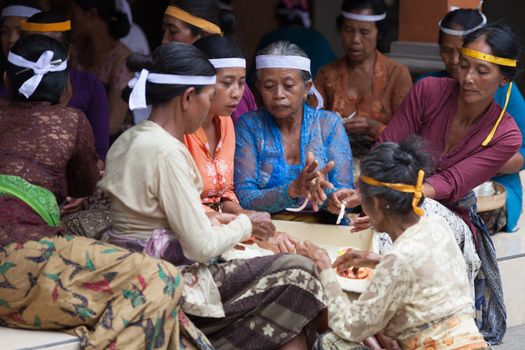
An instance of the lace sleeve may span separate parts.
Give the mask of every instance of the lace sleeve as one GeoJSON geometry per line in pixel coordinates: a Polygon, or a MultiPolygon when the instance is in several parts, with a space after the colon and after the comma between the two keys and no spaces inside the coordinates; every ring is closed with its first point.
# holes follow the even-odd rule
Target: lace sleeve
{"type": "Polygon", "coordinates": [[[342,188],[354,188],[353,179],[353,167],[352,152],[346,132],[342,122],[339,117],[334,117],[334,121],[333,129],[329,136],[328,136],[326,144],[328,156],[328,161],[335,161],[335,167],[329,175],[329,180],[334,185],[335,189],[327,192],[327,194],[342,188]]]}
{"type": "Polygon", "coordinates": [[[392,318],[405,298],[410,298],[411,269],[392,253],[385,256],[381,262],[376,268],[374,277],[366,291],[354,302],[350,301],[337,282],[335,271],[331,269],[324,270],[320,276],[325,292],[328,309],[329,326],[338,336],[350,341],[359,342],[383,330],[392,318]]]}
{"type": "Polygon", "coordinates": [[[257,137],[255,134],[255,128],[246,122],[247,118],[243,117],[238,122],[236,126],[236,142],[235,165],[234,169],[235,175],[235,191],[242,207],[246,209],[261,211],[266,211],[273,213],[281,211],[288,207],[294,206],[294,202],[288,196],[288,191],[289,183],[267,189],[260,189],[257,181],[260,171],[258,162],[259,158],[256,147],[257,137]]]}

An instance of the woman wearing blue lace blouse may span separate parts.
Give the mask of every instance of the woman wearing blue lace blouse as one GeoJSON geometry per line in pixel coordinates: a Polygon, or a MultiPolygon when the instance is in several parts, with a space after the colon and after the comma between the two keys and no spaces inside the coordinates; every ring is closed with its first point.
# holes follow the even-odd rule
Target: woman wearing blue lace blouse
{"type": "Polygon", "coordinates": [[[257,73],[257,87],[264,104],[264,108],[242,115],[236,126],[235,191],[243,208],[254,210],[263,210],[272,213],[274,219],[316,222],[325,221],[327,217],[324,210],[317,211],[317,204],[321,205],[329,194],[337,189],[349,186],[353,188],[353,169],[352,154],[344,127],[339,116],[332,112],[310,108],[304,102],[312,85],[310,70],[310,61],[304,52],[297,46],[288,42],[275,42],[259,52],[256,59],[257,73]],[[311,198],[310,204],[301,212],[287,212],[286,208],[301,206],[306,198],[311,198]]]}

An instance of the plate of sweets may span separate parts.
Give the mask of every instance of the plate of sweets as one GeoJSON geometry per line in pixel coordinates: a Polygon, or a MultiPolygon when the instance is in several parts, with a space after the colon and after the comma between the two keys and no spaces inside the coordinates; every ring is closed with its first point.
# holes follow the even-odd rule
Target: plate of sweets
{"type": "MultiPolygon", "coordinates": [[[[357,293],[361,293],[365,291],[369,284],[373,276],[374,269],[366,267],[356,267],[350,266],[347,270],[342,271],[335,269],[337,275],[337,279],[341,287],[344,291],[357,293]]],[[[352,247],[348,247],[331,249],[329,247],[325,247],[333,263],[338,257],[339,257],[345,254],[349,249],[353,249],[352,247]]]]}

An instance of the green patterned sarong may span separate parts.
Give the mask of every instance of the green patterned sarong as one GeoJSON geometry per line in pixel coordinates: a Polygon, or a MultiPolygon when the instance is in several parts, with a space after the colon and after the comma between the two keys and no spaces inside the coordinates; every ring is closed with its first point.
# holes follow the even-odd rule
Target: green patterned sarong
{"type": "Polygon", "coordinates": [[[60,210],[57,203],[55,195],[50,191],[42,187],[30,183],[18,176],[4,175],[0,175],[0,194],[6,194],[14,197],[24,202],[40,215],[45,222],[51,227],[60,227],[60,210]]]}

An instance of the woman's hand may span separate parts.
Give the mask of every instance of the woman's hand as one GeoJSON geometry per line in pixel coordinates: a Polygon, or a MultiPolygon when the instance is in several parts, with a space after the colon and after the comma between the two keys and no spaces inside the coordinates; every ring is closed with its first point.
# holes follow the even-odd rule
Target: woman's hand
{"type": "Polygon", "coordinates": [[[381,255],[368,251],[364,251],[352,248],[347,250],[345,254],[337,258],[331,266],[335,268],[340,272],[346,271],[351,267],[366,267],[373,268],[381,261],[382,257],[381,255]]]}
{"type": "Polygon", "coordinates": [[[86,199],[87,198],[77,198],[67,197],[62,206],[60,210],[61,214],[62,215],[69,214],[74,212],[80,210],[86,199]]]}
{"type": "Polygon", "coordinates": [[[327,253],[324,249],[318,247],[309,241],[306,241],[302,244],[298,244],[296,247],[296,253],[311,259],[315,264],[319,272],[320,272],[326,269],[331,268],[331,261],[327,253]]]}
{"type": "Polygon", "coordinates": [[[328,200],[327,205],[327,210],[334,214],[339,214],[340,208],[343,203],[345,207],[352,208],[356,207],[361,204],[361,199],[358,190],[350,189],[342,189],[333,193],[328,200]]]}
{"type": "Polygon", "coordinates": [[[353,233],[359,232],[367,229],[371,228],[371,224],[370,219],[368,216],[359,216],[361,217],[356,217],[351,219],[350,226],[350,231],[353,233]]]}
{"type": "Polygon", "coordinates": [[[275,253],[281,253],[294,254],[296,251],[296,247],[299,242],[300,241],[288,234],[283,232],[277,232],[275,236],[271,237],[268,241],[264,242],[258,242],[258,245],[262,248],[270,250],[275,253]]]}
{"type": "Polygon", "coordinates": [[[275,235],[276,229],[272,221],[269,213],[265,212],[254,212],[247,214],[252,224],[252,235],[257,239],[264,241],[268,240],[275,235]]]}
{"type": "Polygon", "coordinates": [[[329,181],[327,179],[328,174],[332,171],[335,166],[335,161],[330,161],[319,173],[319,177],[314,180],[314,184],[310,189],[310,198],[313,204],[313,209],[317,212],[320,206],[325,202],[327,198],[326,193],[326,189],[333,189],[334,185],[329,181]]]}
{"type": "Polygon", "coordinates": [[[306,197],[310,198],[310,190],[320,176],[320,172],[318,170],[317,172],[318,162],[314,159],[314,155],[310,152],[308,152],[305,166],[298,176],[290,185],[288,190],[288,194],[290,198],[306,197]]]}
{"type": "Polygon", "coordinates": [[[237,218],[237,216],[233,214],[224,213],[218,212],[208,212],[210,213],[206,213],[206,214],[211,222],[212,226],[217,226],[226,225],[237,218]]]}
{"type": "Polygon", "coordinates": [[[376,137],[380,135],[384,128],[384,124],[376,120],[371,118],[355,116],[357,117],[354,117],[344,124],[346,129],[347,130],[355,134],[362,134],[371,136],[376,137]]]}

